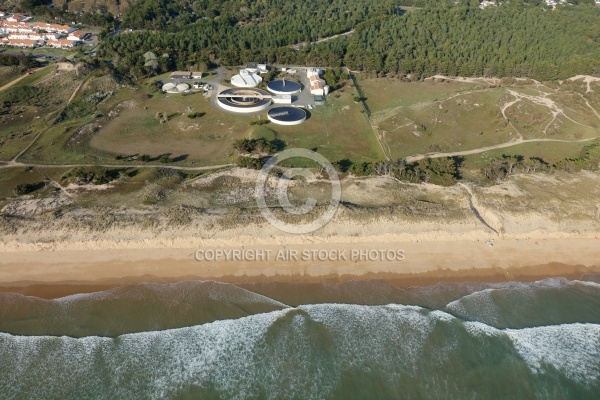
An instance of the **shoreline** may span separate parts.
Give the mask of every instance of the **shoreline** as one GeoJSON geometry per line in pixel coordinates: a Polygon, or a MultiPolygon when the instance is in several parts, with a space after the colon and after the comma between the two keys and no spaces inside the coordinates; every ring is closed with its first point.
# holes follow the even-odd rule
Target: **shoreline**
{"type": "Polygon", "coordinates": [[[492,247],[484,240],[410,241],[365,242],[374,238],[363,237],[356,241],[332,240],[322,243],[285,244],[265,246],[234,246],[232,241],[228,241],[229,246],[211,246],[148,248],[107,248],[100,250],[4,251],[0,260],[0,292],[14,292],[46,298],[60,297],[72,294],[105,290],[115,287],[148,283],[172,283],[189,280],[211,280],[236,284],[260,282],[335,283],[357,280],[382,280],[399,287],[428,286],[443,282],[476,282],[533,281],[551,277],[578,279],[587,274],[600,274],[600,241],[596,238],[494,239],[492,247]],[[197,250],[239,250],[243,248],[246,252],[271,251],[269,260],[242,260],[196,261],[197,250]],[[351,259],[352,252],[403,251],[404,259],[351,259]],[[312,258],[302,259],[302,254],[318,254],[333,255],[324,259],[312,258]],[[295,250],[299,256],[294,260],[290,255],[295,250]],[[335,258],[345,251],[346,259],[335,258]],[[284,255],[278,260],[274,258],[276,254],[284,255]]]}

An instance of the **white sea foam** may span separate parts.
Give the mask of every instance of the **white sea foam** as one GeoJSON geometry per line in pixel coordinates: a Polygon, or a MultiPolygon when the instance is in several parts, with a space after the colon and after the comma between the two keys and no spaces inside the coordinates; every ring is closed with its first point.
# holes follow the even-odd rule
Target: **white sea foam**
{"type": "Polygon", "coordinates": [[[377,370],[382,363],[392,368],[386,375],[390,383],[402,376],[412,374],[428,337],[438,318],[420,307],[395,305],[374,307],[350,305],[316,305],[261,314],[230,321],[220,321],[199,326],[165,331],[123,335],[116,339],[89,337],[84,339],[36,337],[16,337],[0,334],[0,356],[5,362],[0,368],[2,372],[11,371],[9,398],[31,386],[32,381],[22,380],[23,376],[53,376],[54,380],[38,387],[41,397],[50,397],[65,390],[104,393],[106,398],[135,398],[140,396],[140,388],[125,382],[128,375],[134,374],[145,389],[143,397],[170,398],[189,385],[204,386],[211,383],[228,399],[240,399],[262,397],[261,386],[271,399],[288,398],[320,399],[333,390],[335,382],[339,382],[341,371],[354,367],[377,370]],[[116,371],[113,384],[109,385],[92,372],[102,366],[101,370],[116,371]],[[330,354],[322,354],[322,349],[329,349],[330,354]],[[320,346],[315,346],[320,341],[326,341],[320,346]],[[70,375],[70,380],[59,379],[70,375]]]}
{"type": "Polygon", "coordinates": [[[552,367],[568,378],[587,387],[597,387],[600,376],[600,325],[594,324],[570,324],[564,325],[531,328],[516,330],[505,330],[506,334],[511,338],[517,351],[528,364],[533,372],[538,373],[548,372],[548,366],[552,367]]]}
{"type": "MultiPolygon", "coordinates": [[[[28,392],[34,398],[94,397],[103,399],[172,398],[193,386],[214,389],[224,398],[236,400],[253,398],[282,399],[287,398],[320,399],[331,397],[346,370],[364,374],[376,371],[381,382],[399,392],[398,383],[422,379],[424,363],[439,363],[448,369],[448,355],[458,356],[461,350],[457,348],[458,340],[476,343],[479,337],[509,337],[520,355],[536,373],[543,373],[549,364],[571,379],[584,384],[599,377],[600,326],[580,324],[565,326],[502,331],[477,322],[463,323],[448,313],[404,305],[368,306],[333,304],[304,306],[186,328],[123,335],[115,339],[94,337],[79,339],[64,337],[22,337],[0,334],[0,389],[3,398],[11,399],[28,392]],[[464,337],[462,325],[472,338],[464,337]]],[[[450,390],[462,383],[433,376],[428,384],[450,390]]],[[[428,364],[425,371],[435,370],[436,366],[428,364]]]]}
{"type": "MultiPolygon", "coordinates": [[[[564,291],[563,294],[574,294],[574,291],[567,292],[568,289],[588,294],[600,294],[596,289],[600,289],[600,285],[594,283],[581,281],[571,281],[564,278],[550,278],[539,281],[527,283],[521,282],[509,282],[496,286],[477,291],[447,304],[446,309],[459,317],[478,321],[501,328],[505,327],[524,326],[521,324],[534,323],[545,325],[544,320],[536,318],[525,321],[526,311],[535,314],[530,307],[547,307],[544,296],[550,295],[551,291],[564,291]],[[516,315],[511,315],[514,311],[516,315]]],[[[555,319],[551,323],[562,323],[561,318],[566,318],[566,322],[570,322],[568,314],[561,315],[558,311],[553,315],[547,315],[555,319]]],[[[556,292],[557,296],[561,296],[561,292],[556,292]]]]}
{"type": "Polygon", "coordinates": [[[464,327],[468,333],[475,337],[482,336],[491,337],[498,336],[503,334],[501,330],[495,328],[480,322],[472,322],[468,321],[463,323],[464,327]]]}

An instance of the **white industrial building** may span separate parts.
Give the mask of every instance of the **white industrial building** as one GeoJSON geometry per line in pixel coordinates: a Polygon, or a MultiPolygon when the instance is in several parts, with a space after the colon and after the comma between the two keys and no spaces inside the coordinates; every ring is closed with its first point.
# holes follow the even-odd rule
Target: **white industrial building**
{"type": "Polygon", "coordinates": [[[312,95],[321,96],[326,96],[329,92],[329,88],[326,84],[325,80],[320,77],[322,72],[322,71],[316,68],[309,68],[307,71],[307,76],[309,80],[310,84],[310,91],[312,95]]]}
{"type": "Polygon", "coordinates": [[[254,73],[263,74],[268,72],[268,69],[266,64],[262,64],[254,62],[249,62],[246,67],[245,69],[250,72],[254,73]]]}
{"type": "Polygon", "coordinates": [[[273,103],[278,104],[292,104],[292,96],[289,94],[282,94],[278,95],[274,95],[272,98],[273,103]]]}

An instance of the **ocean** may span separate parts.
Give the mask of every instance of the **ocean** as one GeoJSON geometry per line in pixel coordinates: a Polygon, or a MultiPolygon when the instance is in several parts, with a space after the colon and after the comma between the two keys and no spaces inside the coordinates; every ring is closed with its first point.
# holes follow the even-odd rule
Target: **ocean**
{"type": "Polygon", "coordinates": [[[0,294],[0,399],[600,399],[600,285],[594,276],[577,280],[554,278],[535,282],[475,283],[447,283],[426,287],[401,288],[382,281],[360,281],[341,283],[250,283],[238,285],[205,281],[137,285],[49,300],[9,293],[0,294]]]}

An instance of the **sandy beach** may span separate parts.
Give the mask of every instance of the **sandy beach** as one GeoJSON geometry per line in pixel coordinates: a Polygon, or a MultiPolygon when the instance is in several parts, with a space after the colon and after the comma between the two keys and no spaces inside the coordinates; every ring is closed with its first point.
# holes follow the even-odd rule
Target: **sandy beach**
{"type": "MultiPolygon", "coordinates": [[[[305,282],[335,282],[362,279],[384,279],[400,286],[431,285],[443,281],[487,281],[532,280],[558,276],[576,279],[582,275],[600,273],[600,204],[582,198],[595,199],[598,193],[598,174],[537,176],[521,175],[490,187],[458,185],[448,188],[431,185],[406,185],[387,178],[348,179],[343,182],[344,205],[340,206],[333,220],[318,231],[307,235],[285,234],[270,224],[254,209],[215,204],[212,208],[149,207],[144,210],[121,208],[67,208],[61,213],[44,203],[20,200],[6,206],[4,212],[12,217],[0,219],[0,290],[42,294],[48,296],[100,290],[110,287],[149,282],[166,283],[187,280],[215,280],[232,283],[266,281],[305,282]]],[[[200,178],[195,185],[236,174],[252,190],[253,181],[246,171],[233,170],[200,178]]],[[[224,199],[246,198],[245,191],[236,185],[222,188],[224,199]]]]}
{"type": "Polygon", "coordinates": [[[124,285],[151,282],[165,283],[186,280],[214,280],[226,282],[277,281],[307,282],[324,281],[335,282],[360,279],[384,279],[402,286],[434,284],[441,281],[479,281],[534,280],[552,276],[563,276],[574,280],[584,274],[600,274],[600,240],[596,238],[504,239],[436,241],[396,241],[389,236],[363,238],[350,242],[349,238],[330,239],[328,243],[312,243],[269,245],[241,245],[217,246],[213,243],[199,241],[199,245],[163,248],[146,248],[129,243],[131,248],[90,250],[20,251],[3,252],[0,261],[0,290],[43,294],[48,292],[46,285],[62,286],[58,293],[66,294],[124,285]]]}

